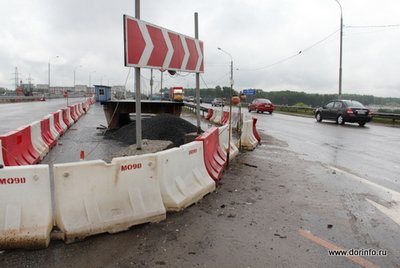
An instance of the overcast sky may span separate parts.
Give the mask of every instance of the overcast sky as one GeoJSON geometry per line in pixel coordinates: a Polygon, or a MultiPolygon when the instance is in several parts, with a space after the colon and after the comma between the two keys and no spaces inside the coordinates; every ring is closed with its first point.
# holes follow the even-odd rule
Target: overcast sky
{"type": "MultiPolygon", "coordinates": [[[[266,91],[291,90],[315,93],[338,93],[340,6],[333,0],[178,0],[172,1],[158,0],[141,0],[141,19],[185,35],[194,36],[194,12],[199,12],[199,36],[204,41],[205,57],[205,72],[201,76],[201,87],[229,86],[229,56],[216,49],[220,46],[234,57],[234,89],[239,90],[250,88],[262,89],[266,91]]],[[[133,70],[129,73],[129,68],[124,66],[123,27],[123,13],[134,17],[134,0],[107,1],[103,0],[89,1],[75,0],[15,0],[0,2],[0,87],[14,88],[14,70],[16,66],[24,83],[31,77],[34,84],[48,84],[48,62],[51,62],[51,85],[72,86],[74,69],[76,70],[76,84],[88,84],[90,75],[92,84],[125,85],[133,92],[133,70]]],[[[400,27],[364,28],[353,28],[349,26],[400,25],[400,0],[340,0],[343,8],[344,23],[343,56],[343,93],[372,94],[376,96],[387,96],[400,97],[400,27]]],[[[173,77],[164,72],[164,87],[174,86],[195,87],[194,74],[180,73],[173,77]]],[[[149,92],[149,70],[142,69],[142,92],[149,92]]],[[[155,92],[160,88],[160,71],[154,70],[155,92]]]]}

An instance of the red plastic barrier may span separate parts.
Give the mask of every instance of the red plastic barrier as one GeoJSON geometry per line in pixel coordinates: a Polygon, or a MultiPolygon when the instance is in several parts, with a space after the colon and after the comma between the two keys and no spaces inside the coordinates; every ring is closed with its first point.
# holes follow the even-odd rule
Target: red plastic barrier
{"type": "Polygon", "coordinates": [[[202,141],[204,150],[204,158],[207,170],[210,176],[217,182],[219,181],[223,174],[227,160],[226,155],[219,145],[219,130],[215,127],[211,127],[208,131],[204,133],[200,136],[195,139],[198,141],[202,141]]]}
{"type": "Polygon", "coordinates": [[[223,114],[222,118],[221,119],[221,124],[224,125],[228,122],[229,118],[229,113],[228,111],[224,111],[223,114]]]}
{"type": "Polygon", "coordinates": [[[49,147],[49,148],[53,148],[56,144],[57,141],[53,136],[50,130],[50,120],[49,118],[45,119],[47,118],[40,120],[41,126],[41,131],[42,137],[44,141],[49,147]]]}
{"type": "Polygon", "coordinates": [[[213,109],[209,108],[207,114],[206,120],[210,120],[211,116],[212,118],[213,113],[213,109]]]}
{"type": "Polygon", "coordinates": [[[67,125],[68,128],[70,128],[72,124],[69,122],[67,112],[68,114],[68,110],[67,108],[63,108],[62,111],[62,118],[63,122],[67,125]]]}
{"type": "Polygon", "coordinates": [[[256,128],[257,118],[253,117],[252,120],[253,118],[253,133],[254,137],[258,140],[259,143],[261,140],[260,136],[256,128]]]}
{"type": "Polygon", "coordinates": [[[80,107],[83,114],[86,114],[85,103],[86,102],[84,102],[80,104],[80,107]]]}
{"type": "Polygon", "coordinates": [[[78,113],[77,115],[75,106],[68,106],[70,109],[70,114],[72,119],[76,122],[79,118],[78,113]]]}
{"type": "Polygon", "coordinates": [[[32,144],[31,135],[31,131],[30,126],[20,127],[17,131],[12,131],[4,135],[1,135],[0,138],[2,142],[2,150],[4,165],[9,166],[30,165],[39,163],[40,159],[40,155],[34,148],[32,144]]]}
{"type": "Polygon", "coordinates": [[[87,113],[89,109],[89,105],[88,101],[85,101],[82,105],[82,107],[85,113],[87,113]]]}
{"type": "Polygon", "coordinates": [[[80,118],[83,114],[84,113],[82,109],[81,108],[81,104],[80,103],[75,105],[77,113],[78,113],[79,117],[80,118]]]}
{"type": "Polygon", "coordinates": [[[60,119],[59,112],[54,112],[56,113],[53,113],[54,122],[54,126],[57,131],[60,135],[63,135],[64,134],[64,130],[60,123],[60,119]]]}

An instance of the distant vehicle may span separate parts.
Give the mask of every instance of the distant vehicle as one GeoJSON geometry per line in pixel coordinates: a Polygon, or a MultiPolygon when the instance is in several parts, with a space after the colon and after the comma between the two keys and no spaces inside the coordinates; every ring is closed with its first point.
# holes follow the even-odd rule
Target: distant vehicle
{"type": "Polygon", "coordinates": [[[183,87],[171,87],[169,91],[169,99],[172,101],[182,102],[184,97],[183,94],[183,87]]]}
{"type": "Polygon", "coordinates": [[[360,102],[352,100],[342,100],[338,99],[332,101],[320,108],[316,109],[315,113],[315,117],[318,122],[320,122],[323,120],[332,120],[337,122],[335,123],[342,125],[346,122],[353,123],[357,123],[361,126],[364,126],[366,123],[371,121],[373,117],[372,112],[362,104],[360,102]]]}
{"type": "Polygon", "coordinates": [[[195,102],[195,97],[193,96],[188,96],[186,99],[187,102],[195,102]]]}
{"type": "Polygon", "coordinates": [[[224,107],[224,100],[221,98],[214,98],[212,102],[211,103],[212,106],[220,106],[224,107]]]}
{"type": "Polygon", "coordinates": [[[269,99],[257,98],[258,99],[254,99],[248,106],[248,110],[249,112],[254,111],[258,112],[256,113],[262,112],[260,113],[269,112],[271,115],[274,110],[274,106],[270,100],[269,99]]]}

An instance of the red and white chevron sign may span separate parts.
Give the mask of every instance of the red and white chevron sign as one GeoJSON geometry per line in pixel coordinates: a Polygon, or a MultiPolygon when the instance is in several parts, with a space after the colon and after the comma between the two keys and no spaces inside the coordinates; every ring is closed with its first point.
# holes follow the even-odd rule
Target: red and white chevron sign
{"type": "Polygon", "coordinates": [[[124,15],[125,66],[145,68],[153,68],[167,70],[172,70],[190,72],[204,72],[203,42],[195,39],[137,19],[124,15]]]}

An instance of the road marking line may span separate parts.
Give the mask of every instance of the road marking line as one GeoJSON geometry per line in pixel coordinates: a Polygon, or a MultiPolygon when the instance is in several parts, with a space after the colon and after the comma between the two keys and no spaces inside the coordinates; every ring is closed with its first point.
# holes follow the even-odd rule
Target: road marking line
{"type": "Polygon", "coordinates": [[[386,207],[367,198],[366,200],[376,208],[389,217],[396,223],[399,225],[400,225],[400,204],[398,203],[389,208],[386,207]]]}
{"type": "MultiPolygon", "coordinates": [[[[319,245],[324,247],[329,250],[344,250],[344,249],[340,247],[314,235],[309,231],[301,229],[298,230],[299,234],[308,239],[314,242],[319,245]]],[[[366,268],[378,268],[381,267],[361,257],[357,256],[341,256],[347,258],[356,263],[366,268]]]]}
{"type": "Polygon", "coordinates": [[[367,198],[366,199],[369,203],[379,210],[394,221],[396,223],[400,226],[400,193],[380,185],[372,182],[366,179],[362,178],[358,176],[332,166],[328,167],[338,172],[347,175],[347,176],[379,189],[387,193],[391,194],[392,199],[395,203],[389,208],[375,202],[367,198]]]}

